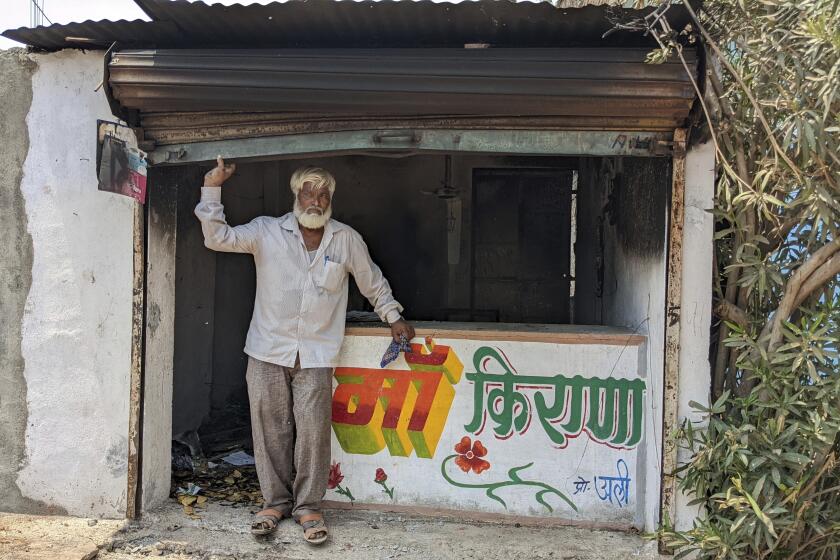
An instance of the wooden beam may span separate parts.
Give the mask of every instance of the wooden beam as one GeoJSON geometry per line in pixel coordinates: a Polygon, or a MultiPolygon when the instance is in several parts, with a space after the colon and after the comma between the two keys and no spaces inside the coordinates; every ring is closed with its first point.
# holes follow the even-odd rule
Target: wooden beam
{"type": "Polygon", "coordinates": [[[133,210],[133,278],[131,355],[130,376],[130,396],[128,436],[127,492],[126,497],[126,518],[131,519],[138,518],[140,511],[139,505],[141,456],[140,452],[142,433],[142,373],[144,337],[145,252],[145,207],[135,200],[133,210]]]}
{"type": "MultiPolygon", "coordinates": [[[[486,323],[464,323],[412,322],[418,339],[428,336],[437,339],[460,339],[490,341],[535,342],[558,344],[587,345],[637,346],[646,342],[646,336],[633,333],[630,329],[594,326],[574,325],[541,325],[486,323]]],[[[351,325],[345,329],[345,336],[368,336],[391,337],[390,329],[373,324],[369,325],[351,325]]]]}
{"type": "Polygon", "coordinates": [[[148,180],[153,187],[148,193],[147,202],[146,256],[145,326],[142,401],[142,460],[138,509],[140,513],[162,503],[168,498],[171,475],[171,448],[173,421],[174,361],[176,297],[176,255],[178,207],[179,192],[189,188],[194,194],[201,179],[201,170],[194,166],[177,169],[151,169],[148,180]]]}
{"type": "MultiPolygon", "coordinates": [[[[665,326],[664,382],[663,387],[662,476],[660,514],[660,523],[667,517],[672,525],[676,519],[676,502],[677,482],[675,472],[677,465],[677,445],[672,436],[678,424],[678,416],[681,301],[683,269],[683,236],[685,212],[685,175],[686,129],[676,129],[674,135],[672,189],[670,200],[670,211],[668,237],[668,251],[665,326]]],[[[665,552],[660,540],[660,552],[665,552]]]]}

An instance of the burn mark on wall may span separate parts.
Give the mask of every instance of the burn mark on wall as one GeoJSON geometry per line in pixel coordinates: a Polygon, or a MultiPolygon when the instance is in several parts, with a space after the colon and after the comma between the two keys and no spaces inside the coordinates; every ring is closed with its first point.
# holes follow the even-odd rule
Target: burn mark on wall
{"type": "Polygon", "coordinates": [[[604,160],[603,167],[605,177],[608,182],[608,199],[604,211],[609,224],[615,228],[616,237],[620,245],[628,254],[646,258],[653,258],[663,254],[666,224],[666,200],[670,174],[670,161],[666,159],[638,158],[613,158],[604,160]]]}
{"type": "Polygon", "coordinates": [[[148,315],[148,327],[151,332],[152,337],[157,329],[160,323],[161,319],[161,310],[159,306],[156,302],[151,302],[153,303],[149,306],[148,315]]]}

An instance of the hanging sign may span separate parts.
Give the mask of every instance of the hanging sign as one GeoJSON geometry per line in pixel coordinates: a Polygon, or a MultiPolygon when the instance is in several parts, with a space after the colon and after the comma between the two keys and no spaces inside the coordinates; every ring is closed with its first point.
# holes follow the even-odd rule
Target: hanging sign
{"type": "Polygon", "coordinates": [[[140,204],[145,204],[147,181],[147,166],[146,153],[138,149],[136,138],[131,128],[115,123],[99,121],[98,126],[97,170],[98,174],[98,189],[135,198],[140,204]]]}

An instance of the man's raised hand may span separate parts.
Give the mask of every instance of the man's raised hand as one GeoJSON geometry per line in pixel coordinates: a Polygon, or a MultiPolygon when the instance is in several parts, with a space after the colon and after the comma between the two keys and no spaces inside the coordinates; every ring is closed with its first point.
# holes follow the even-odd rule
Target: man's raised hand
{"type": "Polygon", "coordinates": [[[234,164],[225,165],[223,159],[220,154],[217,158],[217,166],[206,173],[204,179],[204,186],[209,187],[221,187],[224,182],[231,177],[235,170],[236,165],[234,164]]]}

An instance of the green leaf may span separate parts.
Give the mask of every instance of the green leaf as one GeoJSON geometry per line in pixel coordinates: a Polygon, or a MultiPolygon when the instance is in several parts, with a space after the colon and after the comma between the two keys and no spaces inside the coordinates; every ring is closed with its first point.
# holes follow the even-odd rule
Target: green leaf
{"type": "Polygon", "coordinates": [[[767,461],[767,457],[760,456],[751,460],[748,468],[751,471],[755,471],[759,467],[767,461]]]}
{"type": "Polygon", "coordinates": [[[755,484],[753,488],[752,495],[757,497],[761,495],[764,485],[766,479],[766,475],[762,475],[755,484]]]}
{"type": "Polygon", "coordinates": [[[819,383],[820,378],[813,363],[809,360],[805,362],[809,373],[810,378],[816,383],[819,383]]]}
{"type": "Polygon", "coordinates": [[[811,460],[810,458],[802,454],[793,452],[784,452],[779,456],[783,459],[802,465],[809,463],[811,460]]]}

